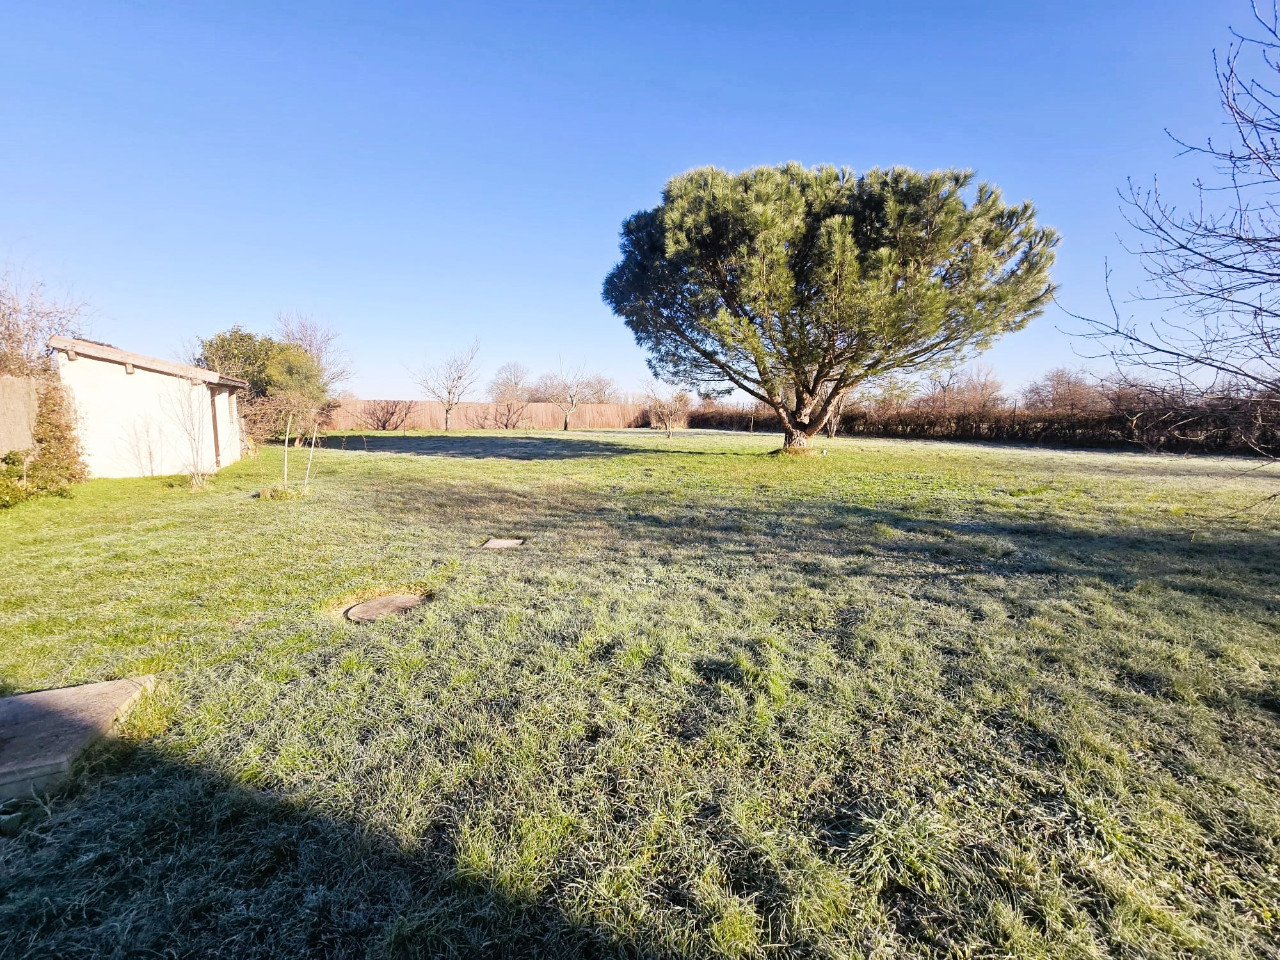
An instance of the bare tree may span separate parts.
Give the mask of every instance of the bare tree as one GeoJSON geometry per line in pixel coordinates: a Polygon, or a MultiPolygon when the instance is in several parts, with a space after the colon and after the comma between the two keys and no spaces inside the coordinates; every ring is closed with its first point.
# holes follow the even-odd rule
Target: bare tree
{"type": "Polygon", "coordinates": [[[1100,381],[1083,371],[1057,367],[1026,386],[1022,392],[1022,399],[1027,410],[1063,412],[1071,416],[1078,414],[1095,414],[1109,409],[1110,405],[1106,391],[1100,381]]]}
{"type": "Polygon", "coordinates": [[[493,417],[497,426],[506,429],[515,429],[524,419],[529,399],[529,371],[519,362],[509,362],[498,368],[487,389],[488,397],[494,406],[493,417]]]}
{"type": "MultiPolygon", "coordinates": [[[[832,398],[826,395],[832,389],[828,385],[821,397],[822,401],[829,404],[829,415],[823,429],[829,439],[834,439],[842,426],[844,417],[847,411],[859,404],[859,397],[850,391],[845,391],[832,398]]],[[[766,410],[770,409],[766,406],[766,410]]]]}
{"type": "Polygon", "coordinates": [[[488,399],[493,403],[527,399],[530,387],[528,369],[518,362],[508,362],[499,367],[486,389],[488,399]]]}
{"type": "Polygon", "coordinates": [[[0,274],[0,374],[19,376],[40,376],[51,371],[48,340],[55,335],[76,336],[81,333],[86,307],[84,302],[69,298],[58,299],[50,295],[41,282],[25,282],[9,267],[0,274]]]}
{"type": "Polygon", "coordinates": [[[959,416],[970,417],[981,416],[1001,409],[1006,405],[1002,384],[989,367],[976,364],[963,369],[942,371],[929,378],[922,393],[910,402],[913,408],[939,416],[959,416]]]}
{"type": "Polygon", "coordinates": [[[689,413],[691,406],[691,397],[686,391],[655,383],[646,390],[645,401],[652,427],[663,430],[669,439],[675,429],[687,426],[689,413]]]}
{"type": "Polygon", "coordinates": [[[834,439],[841,426],[843,416],[847,408],[852,405],[853,399],[847,392],[833,399],[830,406],[830,414],[824,428],[829,439],[834,439]]]}
{"type": "Polygon", "coordinates": [[[1113,298],[1110,319],[1083,318],[1122,370],[1136,370],[1140,379],[1155,375],[1200,392],[1206,403],[1251,391],[1256,402],[1274,407],[1280,400],[1280,13],[1274,2],[1268,12],[1253,5],[1254,25],[1250,35],[1232,31],[1233,40],[1222,59],[1214,53],[1214,66],[1228,134],[1226,139],[1190,145],[1170,135],[1186,155],[1202,157],[1212,170],[1211,179],[1193,183],[1198,202],[1183,211],[1161,193],[1158,182],[1143,188],[1130,181],[1123,197],[1126,219],[1138,238],[1128,249],[1140,262],[1147,281],[1134,297],[1157,307],[1156,318],[1143,322],[1122,318],[1113,298]]]}
{"type": "Polygon", "coordinates": [[[895,372],[870,382],[858,391],[854,397],[854,403],[880,417],[897,414],[909,404],[919,391],[919,385],[915,380],[895,372]]]}
{"type": "Polygon", "coordinates": [[[345,352],[338,344],[338,334],[328,327],[316,321],[308,315],[295,312],[281,312],[276,315],[277,336],[280,341],[300,348],[313,360],[319,370],[326,392],[331,395],[336,386],[348,380],[351,375],[349,359],[345,352]]]}
{"type": "Polygon", "coordinates": [[[440,403],[444,409],[444,431],[450,430],[452,412],[463,400],[467,393],[474,387],[478,377],[476,363],[479,347],[478,342],[473,342],[469,347],[448,357],[439,364],[425,366],[411,375],[427,397],[440,403]]]}
{"type": "Polygon", "coordinates": [[[415,406],[414,401],[394,400],[371,400],[362,402],[357,409],[356,418],[363,425],[373,430],[385,431],[402,429],[415,406]]]}
{"type": "Polygon", "coordinates": [[[190,480],[191,486],[197,488],[203,486],[210,472],[206,465],[208,434],[206,427],[210,426],[208,393],[203,384],[184,381],[175,381],[168,393],[162,397],[162,405],[165,413],[180,432],[186,446],[186,463],[183,468],[190,480]]]}
{"type": "Polygon", "coordinates": [[[536,402],[546,402],[558,406],[564,417],[563,430],[569,430],[572,413],[586,400],[592,379],[580,369],[568,373],[562,370],[558,373],[544,374],[532,386],[530,396],[536,402]]]}
{"type": "Polygon", "coordinates": [[[584,377],[583,386],[583,402],[599,404],[614,403],[620,402],[620,395],[615,383],[612,379],[602,374],[592,374],[584,377]]]}

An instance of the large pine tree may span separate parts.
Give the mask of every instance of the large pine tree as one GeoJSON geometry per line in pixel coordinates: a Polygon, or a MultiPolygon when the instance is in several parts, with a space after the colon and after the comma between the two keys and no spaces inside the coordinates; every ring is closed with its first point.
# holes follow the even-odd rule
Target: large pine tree
{"type": "Polygon", "coordinates": [[[962,170],[921,173],[900,167],[857,174],[827,165],[810,169],[794,163],[733,174],[716,168],[700,168],[669,181],[659,207],[633,215],[622,227],[622,260],[604,282],[604,298],[648,351],[650,367],[659,378],[699,390],[737,388],[774,408],[783,421],[787,449],[802,449],[853,387],[888,373],[953,363],[1038,316],[1054,292],[1049,276],[1058,235],[1037,225],[1032,204],[1007,205],[996,189],[962,170]]]}

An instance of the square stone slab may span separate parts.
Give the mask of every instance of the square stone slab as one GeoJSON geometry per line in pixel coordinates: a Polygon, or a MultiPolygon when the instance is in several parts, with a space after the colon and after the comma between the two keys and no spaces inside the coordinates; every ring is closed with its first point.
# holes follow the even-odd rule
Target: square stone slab
{"type": "Polygon", "coordinates": [[[138,677],[35,692],[0,698],[0,801],[15,798],[28,798],[53,786],[66,776],[75,757],[97,739],[111,732],[113,726],[154,683],[154,676],[138,677]]]}
{"type": "Polygon", "coordinates": [[[521,539],[513,539],[491,538],[481,546],[486,549],[507,549],[522,546],[525,540],[521,539]]]}

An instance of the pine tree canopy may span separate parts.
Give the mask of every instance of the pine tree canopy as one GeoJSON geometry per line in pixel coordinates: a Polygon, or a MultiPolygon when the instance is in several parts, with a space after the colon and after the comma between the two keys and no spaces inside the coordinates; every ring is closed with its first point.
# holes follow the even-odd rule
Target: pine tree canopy
{"type": "Polygon", "coordinates": [[[953,170],[923,173],[899,167],[856,174],[845,167],[758,166],[737,174],[708,166],[669,180],[658,208],[634,214],[622,227],[622,259],[605,280],[604,299],[634,333],[657,377],[698,390],[737,388],[775,408],[783,419],[787,447],[804,447],[850,388],[892,372],[918,370],[954,363],[1039,316],[1055,291],[1049,275],[1058,238],[1054,230],[1037,226],[1032,204],[1008,205],[994,186],[973,182],[972,172],[953,170]]]}

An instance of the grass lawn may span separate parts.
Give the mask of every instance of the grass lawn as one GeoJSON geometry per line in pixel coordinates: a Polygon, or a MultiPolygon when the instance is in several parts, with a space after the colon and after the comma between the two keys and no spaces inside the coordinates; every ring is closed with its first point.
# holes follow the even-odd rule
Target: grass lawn
{"type": "Polygon", "coordinates": [[[280,474],[280,448],[225,470],[200,492],[166,479],[90,482],[70,500],[32,501],[0,515],[0,688],[9,693],[152,672],[162,681],[120,740],[94,749],[69,787],[0,842],[0,956],[325,956],[1278,957],[1280,946],[1280,511],[1231,513],[1280,488],[1280,476],[1219,461],[886,441],[825,441],[829,456],[770,457],[776,436],[631,433],[374,437],[317,453],[312,496],[273,502],[250,497],[280,474]],[[411,587],[435,598],[406,617],[357,627],[336,614],[353,600],[411,587]],[[477,550],[490,535],[528,538],[517,551],[477,550]]]}

